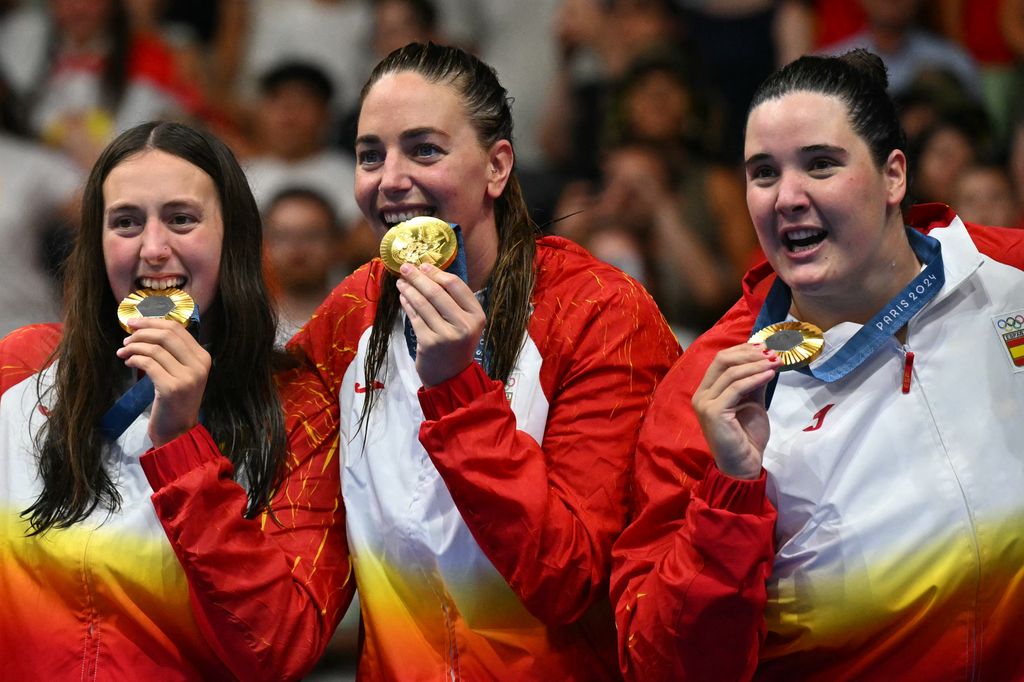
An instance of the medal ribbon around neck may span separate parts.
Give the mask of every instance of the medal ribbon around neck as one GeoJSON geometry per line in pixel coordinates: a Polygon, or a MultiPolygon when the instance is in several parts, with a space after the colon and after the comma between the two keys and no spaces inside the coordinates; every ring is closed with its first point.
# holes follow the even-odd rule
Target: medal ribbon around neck
{"type": "MultiPolygon", "coordinates": [[[[454,259],[444,271],[454,274],[468,284],[468,271],[463,238],[460,226],[449,222],[455,233],[457,242],[457,251],[454,259]]],[[[409,354],[414,361],[417,355],[417,339],[411,321],[406,317],[404,327],[404,333],[409,354]]],[[[485,338],[482,333],[473,359],[482,366],[485,371],[489,371],[490,355],[485,346],[485,338]]],[[[485,288],[482,294],[482,306],[486,314],[488,307],[488,289],[485,288]]]]}
{"type": "MultiPolygon", "coordinates": [[[[814,367],[807,366],[796,370],[812,376],[826,383],[838,381],[854,370],[875,353],[887,339],[904,327],[939,291],[945,282],[945,277],[940,242],[933,238],[906,227],[908,239],[917,257],[926,267],[877,313],[832,356],[814,367]]],[[[771,288],[754,325],[754,331],[786,319],[791,305],[791,290],[778,276],[771,288]]],[[[778,376],[768,386],[766,405],[770,400],[778,376]]]]}
{"type": "MultiPolygon", "coordinates": [[[[124,432],[153,401],[155,397],[155,391],[152,381],[148,375],[143,375],[133,386],[128,389],[102,417],[99,424],[100,433],[111,442],[116,441],[124,432]]],[[[194,305],[192,313],[187,322],[188,329],[195,339],[200,340],[200,321],[198,305],[194,305]]],[[[200,422],[203,414],[200,413],[200,422]]]]}

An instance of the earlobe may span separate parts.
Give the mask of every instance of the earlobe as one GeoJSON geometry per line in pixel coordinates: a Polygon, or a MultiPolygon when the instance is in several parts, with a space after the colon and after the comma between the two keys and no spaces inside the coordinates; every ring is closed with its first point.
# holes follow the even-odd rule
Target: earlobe
{"type": "Polygon", "coordinates": [[[488,195],[492,200],[500,197],[510,177],[514,163],[514,154],[511,143],[507,140],[502,139],[495,142],[489,150],[488,159],[488,168],[489,174],[487,186],[488,195]]]}

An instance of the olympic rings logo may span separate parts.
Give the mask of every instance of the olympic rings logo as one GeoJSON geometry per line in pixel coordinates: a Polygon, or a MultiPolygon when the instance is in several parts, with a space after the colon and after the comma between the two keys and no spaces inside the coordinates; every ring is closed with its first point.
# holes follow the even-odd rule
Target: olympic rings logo
{"type": "Polygon", "coordinates": [[[1024,315],[1014,315],[1016,316],[1011,316],[1003,320],[998,320],[997,325],[1000,330],[1007,329],[1015,330],[1024,327],[1024,315]]]}

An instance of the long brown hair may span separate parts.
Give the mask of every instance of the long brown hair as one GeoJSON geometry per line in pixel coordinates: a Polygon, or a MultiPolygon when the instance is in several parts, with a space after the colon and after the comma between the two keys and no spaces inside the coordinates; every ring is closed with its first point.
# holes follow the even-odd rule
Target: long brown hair
{"type": "MultiPolygon", "coordinates": [[[[502,193],[495,202],[495,220],[499,240],[497,261],[488,281],[488,314],[484,337],[491,377],[504,382],[512,372],[524,339],[530,314],[530,300],[535,282],[534,261],[537,227],[531,219],[517,177],[512,173],[502,193]]],[[[364,101],[372,86],[387,74],[410,71],[419,74],[429,82],[446,84],[455,90],[483,148],[488,149],[500,139],[512,142],[513,124],[507,91],[501,86],[493,69],[462,49],[430,43],[412,43],[391,53],[376,65],[363,89],[360,100],[364,101]]],[[[374,382],[386,364],[389,338],[398,314],[399,306],[395,277],[384,270],[377,310],[369,340],[364,372],[369,393],[363,408],[364,420],[375,402],[374,382]]]]}
{"type": "MultiPolygon", "coordinates": [[[[262,274],[262,229],[258,209],[241,168],[227,147],[211,135],[177,123],[150,122],[123,133],[106,148],[92,169],[84,190],[81,225],[66,270],[64,334],[55,352],[57,365],[48,420],[36,438],[38,470],[43,486],[38,499],[22,514],[29,517],[32,534],[70,526],[88,517],[98,506],[114,512],[120,507],[120,494],[106,467],[108,446],[96,425],[124,388],[129,374],[115,354],[124,336],[118,324],[115,298],[106,275],[101,243],[104,226],[103,183],[112,170],[127,159],[148,150],[161,150],[192,163],[210,176],[218,192],[224,227],[218,291],[209,311],[202,311],[203,336],[213,361],[202,404],[205,425],[225,455],[245,478],[249,499],[247,515],[251,517],[267,505],[281,473],[285,450],[283,416],[273,379],[275,314],[262,274]]],[[[40,403],[44,391],[40,382],[40,403]]]]}

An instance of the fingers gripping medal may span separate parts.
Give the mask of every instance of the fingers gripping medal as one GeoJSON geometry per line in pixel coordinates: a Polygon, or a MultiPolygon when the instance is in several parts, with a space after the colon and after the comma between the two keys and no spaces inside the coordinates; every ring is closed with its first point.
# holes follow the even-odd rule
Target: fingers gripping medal
{"type": "Polygon", "coordinates": [[[456,233],[450,224],[440,219],[427,216],[420,216],[400,223],[389,229],[382,239],[380,246],[380,253],[383,263],[393,274],[398,275],[402,264],[407,263],[415,266],[425,263],[429,263],[444,271],[455,259],[458,251],[456,233]]]}
{"type": "Polygon", "coordinates": [[[787,321],[770,325],[757,332],[749,339],[749,343],[764,343],[769,350],[775,351],[781,362],[780,371],[798,369],[809,364],[822,352],[824,345],[823,332],[817,327],[808,323],[796,321],[787,321]]]}
{"type": "Polygon", "coordinates": [[[154,317],[173,320],[187,326],[195,313],[195,303],[188,293],[176,288],[171,288],[162,290],[148,289],[141,289],[130,294],[119,304],[117,313],[120,324],[125,331],[129,333],[133,331],[127,324],[128,320],[141,317],[154,317]]]}
{"type": "MultiPolygon", "coordinates": [[[[197,307],[189,294],[179,289],[170,288],[165,290],[141,289],[130,294],[119,304],[117,313],[120,326],[130,334],[134,331],[127,325],[128,320],[143,317],[154,317],[173,320],[187,327],[191,324],[191,332],[197,336],[199,317],[197,307]]],[[[124,432],[154,400],[155,392],[152,380],[147,376],[143,376],[114,403],[100,420],[99,430],[109,441],[116,441],[124,432]]]]}

